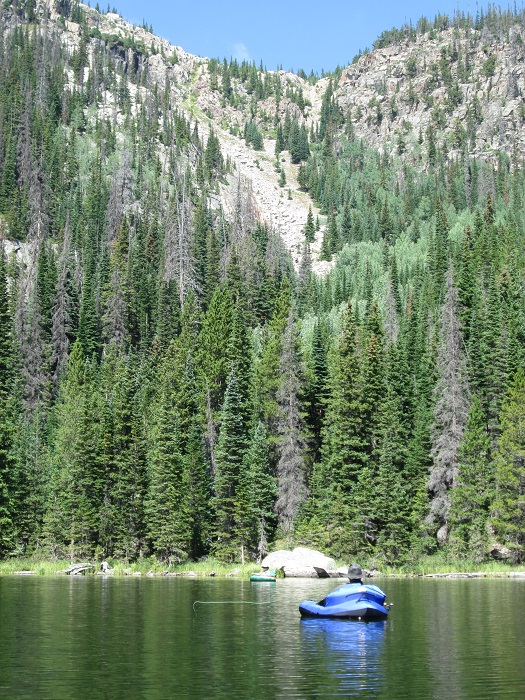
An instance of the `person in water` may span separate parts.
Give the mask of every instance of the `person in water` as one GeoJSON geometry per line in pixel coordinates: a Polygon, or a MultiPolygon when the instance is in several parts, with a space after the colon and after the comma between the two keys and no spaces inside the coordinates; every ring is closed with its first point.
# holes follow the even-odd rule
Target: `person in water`
{"type": "Polygon", "coordinates": [[[353,583],[362,584],[362,578],[363,574],[361,565],[354,563],[349,566],[348,573],[349,583],[353,583]]]}

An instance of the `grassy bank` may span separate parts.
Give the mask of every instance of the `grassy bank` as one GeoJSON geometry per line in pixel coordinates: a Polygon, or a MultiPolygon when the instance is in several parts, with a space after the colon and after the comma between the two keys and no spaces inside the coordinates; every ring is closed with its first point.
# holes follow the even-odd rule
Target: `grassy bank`
{"type": "MultiPolygon", "coordinates": [[[[452,560],[441,555],[425,558],[413,563],[396,566],[388,566],[380,564],[376,561],[360,561],[364,569],[377,570],[384,576],[421,576],[434,574],[465,573],[481,572],[487,575],[502,576],[511,572],[525,571],[525,564],[519,565],[498,561],[479,562],[464,560],[452,560]]],[[[109,559],[108,563],[115,576],[123,576],[136,574],[146,575],[150,573],[160,575],[165,572],[181,575],[186,575],[191,572],[200,577],[208,576],[245,578],[261,569],[257,563],[247,563],[243,566],[239,564],[226,564],[213,559],[197,562],[188,562],[169,566],[152,558],[144,558],[131,563],[109,559]]],[[[0,575],[14,575],[28,570],[39,576],[58,575],[67,569],[71,562],[67,560],[45,560],[33,558],[10,558],[0,561],[0,575]]],[[[94,565],[93,574],[101,570],[100,561],[89,561],[94,565]]],[[[349,562],[338,562],[339,566],[346,566],[349,562]]]]}
{"type": "Polygon", "coordinates": [[[383,575],[390,576],[422,576],[436,574],[463,573],[472,573],[477,572],[489,575],[504,575],[512,572],[525,571],[525,565],[518,565],[503,561],[489,560],[482,562],[471,560],[456,560],[445,557],[441,555],[436,555],[423,558],[413,563],[396,566],[376,565],[376,567],[383,575]]]}
{"type": "MultiPolygon", "coordinates": [[[[227,564],[211,559],[201,562],[189,562],[168,566],[164,563],[151,558],[145,558],[131,563],[123,561],[108,559],[108,563],[115,576],[123,576],[137,574],[145,575],[151,573],[160,575],[165,572],[182,575],[192,572],[198,576],[237,577],[244,578],[255,572],[260,571],[260,566],[255,563],[248,563],[243,566],[239,564],[227,564]]],[[[31,558],[10,558],[0,561],[0,575],[13,575],[31,571],[35,575],[61,575],[72,563],[68,560],[46,560],[31,558]]],[[[93,574],[101,570],[101,561],[84,560],[94,565],[93,574]]]]}

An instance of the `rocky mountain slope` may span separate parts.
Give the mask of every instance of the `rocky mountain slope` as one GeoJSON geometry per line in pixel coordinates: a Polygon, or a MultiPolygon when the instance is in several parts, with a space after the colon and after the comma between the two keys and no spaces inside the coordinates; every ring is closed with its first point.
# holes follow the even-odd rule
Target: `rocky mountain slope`
{"type": "MultiPolygon", "coordinates": [[[[479,30],[460,17],[453,23],[442,17],[432,25],[420,23],[416,29],[387,33],[376,42],[377,48],[333,76],[333,97],[346,121],[346,126],[373,147],[403,154],[415,161],[439,146],[450,159],[467,150],[470,155],[493,160],[499,151],[522,154],[525,147],[525,109],[522,95],[525,90],[523,31],[516,17],[505,24],[500,15],[497,23],[485,22],[479,30]]],[[[320,119],[322,100],[330,79],[309,80],[291,73],[255,70],[258,85],[279,83],[279,90],[254,90],[252,70],[249,78],[231,76],[230,96],[225,95],[223,64],[216,60],[196,57],[152,34],[146,27],[133,26],[114,13],[103,14],[82,4],[89,31],[88,42],[80,24],[60,16],[55,0],[40,0],[36,7],[43,29],[59,32],[61,44],[71,55],[85,47],[89,58],[81,80],[86,81],[97,71],[92,59],[94,47],[102,43],[120,62],[134,62],[139,80],[126,83],[132,110],[136,114],[151,92],[168,94],[171,105],[176,105],[207,138],[212,128],[219,139],[224,159],[231,163],[230,172],[213,201],[232,213],[239,182],[249,183],[255,216],[267,222],[280,233],[297,267],[309,207],[319,217],[319,210],[297,183],[298,164],[293,164],[286,149],[275,162],[276,126],[284,121],[287,113],[313,132],[320,119]],[[256,151],[244,141],[243,130],[248,121],[255,122],[263,135],[263,148],[256,151]]],[[[87,118],[107,118],[118,127],[126,118],[116,91],[102,90],[96,115],[92,113],[87,118]]],[[[325,224],[323,217],[312,248],[314,271],[326,271],[332,264],[317,259],[325,224]]],[[[70,86],[73,91],[77,77],[70,69],[70,86]]],[[[155,117],[162,123],[162,113],[155,117]]]]}
{"type": "MultiPolygon", "coordinates": [[[[255,216],[266,222],[279,232],[298,266],[303,232],[309,208],[318,214],[315,205],[304,192],[300,191],[296,178],[298,166],[291,163],[289,154],[283,151],[280,160],[286,178],[286,188],[279,187],[275,163],[273,131],[274,116],[278,114],[283,120],[286,112],[299,116],[310,126],[318,120],[322,94],[327,81],[319,81],[315,86],[295,75],[281,71],[277,74],[284,90],[300,87],[309,106],[304,115],[285,95],[278,103],[273,96],[257,102],[257,122],[266,130],[263,150],[255,151],[242,139],[242,129],[253,108],[249,102],[249,91],[238,80],[233,89],[240,100],[234,107],[225,102],[219,90],[211,88],[210,59],[196,57],[154,35],[145,28],[132,25],[114,13],[102,14],[82,4],[90,28],[90,38],[86,48],[90,58],[96,42],[104,42],[111,52],[124,60],[131,53],[138,57],[143,78],[141,85],[128,84],[132,113],[137,113],[139,106],[151,90],[168,90],[171,104],[177,106],[198,128],[201,135],[207,139],[211,126],[219,139],[224,159],[232,162],[233,168],[225,184],[221,185],[219,196],[213,200],[231,214],[234,208],[239,181],[250,186],[255,216]],[[241,137],[231,134],[237,128],[241,137]]],[[[59,28],[61,42],[69,53],[79,52],[82,42],[82,28],[79,23],[62,19],[57,12],[54,0],[46,0],[39,5],[41,16],[47,15],[50,26],[59,28]]],[[[98,117],[110,119],[117,127],[125,121],[124,110],[119,106],[117,93],[105,89],[99,101],[98,117]]],[[[314,268],[321,273],[329,266],[326,262],[316,261],[314,255],[314,268]]],[[[314,253],[320,247],[323,227],[311,248],[314,253]]],[[[84,69],[83,80],[88,80],[93,68],[92,63],[84,69]]],[[[75,75],[70,70],[70,88],[74,89],[75,75]]]]}
{"type": "Polygon", "coordinates": [[[356,133],[378,148],[390,144],[416,147],[417,142],[428,143],[429,133],[446,146],[450,157],[466,149],[474,156],[492,158],[499,150],[524,152],[525,143],[523,95],[525,91],[525,56],[522,39],[523,29],[518,23],[507,28],[496,27],[492,30],[487,26],[479,30],[468,27],[447,28],[437,32],[430,28],[414,37],[376,50],[362,57],[343,71],[336,94],[339,104],[351,117],[356,133]]]}

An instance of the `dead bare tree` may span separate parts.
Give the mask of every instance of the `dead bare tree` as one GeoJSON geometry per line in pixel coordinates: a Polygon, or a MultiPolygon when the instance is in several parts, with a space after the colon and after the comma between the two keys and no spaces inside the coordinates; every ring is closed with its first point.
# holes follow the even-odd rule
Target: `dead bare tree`
{"type": "Polygon", "coordinates": [[[387,344],[396,344],[399,332],[399,325],[396,301],[393,288],[392,280],[389,279],[387,293],[385,302],[384,327],[387,344]]]}
{"type": "Polygon", "coordinates": [[[107,342],[113,342],[118,349],[125,344],[127,337],[127,323],[128,309],[126,299],[126,291],[122,271],[118,265],[114,265],[111,273],[110,286],[110,292],[105,302],[105,312],[102,319],[104,336],[107,342]]]}
{"type": "Polygon", "coordinates": [[[122,154],[120,166],[114,174],[110,187],[108,202],[106,210],[106,214],[108,235],[108,243],[112,242],[116,234],[117,229],[122,222],[124,216],[132,206],[134,201],[135,178],[135,174],[132,167],[132,160],[130,152],[126,149],[122,154]]]}
{"type": "Polygon", "coordinates": [[[430,470],[428,488],[431,494],[430,512],[428,518],[430,524],[436,525],[438,541],[445,541],[448,535],[447,519],[450,506],[450,490],[453,486],[457,475],[458,453],[467,420],[470,393],[467,376],[466,359],[463,350],[463,338],[458,313],[459,306],[458,291],[454,284],[454,273],[451,262],[446,277],[446,296],[440,311],[440,340],[436,365],[439,377],[434,391],[435,403],[432,428],[432,450],[433,464],[430,470]]]}
{"type": "Polygon", "coordinates": [[[46,385],[45,360],[44,344],[42,334],[42,323],[36,290],[37,264],[39,252],[39,247],[36,240],[30,248],[30,258],[27,266],[21,269],[19,278],[18,291],[15,313],[15,326],[22,362],[22,371],[25,387],[25,401],[29,411],[33,411],[42,395],[46,385]]]}
{"type": "Polygon", "coordinates": [[[181,158],[172,160],[171,177],[175,194],[174,199],[168,206],[164,247],[164,280],[169,281],[173,279],[177,279],[181,308],[189,293],[193,292],[198,295],[202,291],[199,286],[194,254],[192,247],[192,207],[190,195],[190,176],[185,162],[181,158]]]}
{"type": "Polygon", "coordinates": [[[280,364],[281,383],[277,395],[278,410],[277,429],[279,434],[277,474],[278,480],[278,498],[275,506],[279,521],[286,535],[291,533],[299,505],[306,499],[307,493],[304,457],[306,445],[303,435],[304,426],[302,416],[302,408],[300,399],[301,383],[301,366],[299,356],[297,330],[294,321],[294,312],[292,308],[289,315],[283,337],[280,364]]]}
{"type": "Polygon", "coordinates": [[[70,261],[71,237],[69,218],[65,225],[62,248],[58,264],[59,270],[52,319],[51,344],[51,362],[54,367],[53,384],[56,388],[67,364],[69,352],[69,340],[68,335],[72,329],[71,311],[73,303],[71,292],[74,283],[71,277],[70,261]]]}

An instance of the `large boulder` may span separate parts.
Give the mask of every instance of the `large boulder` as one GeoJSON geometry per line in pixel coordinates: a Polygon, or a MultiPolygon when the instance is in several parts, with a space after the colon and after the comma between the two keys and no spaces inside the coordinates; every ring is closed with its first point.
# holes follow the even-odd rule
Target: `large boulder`
{"type": "Polygon", "coordinates": [[[319,577],[323,578],[328,577],[338,577],[339,575],[335,561],[318,551],[300,547],[292,551],[286,550],[281,550],[271,553],[265,557],[261,564],[262,568],[277,569],[281,569],[284,573],[286,577],[319,577]]]}

